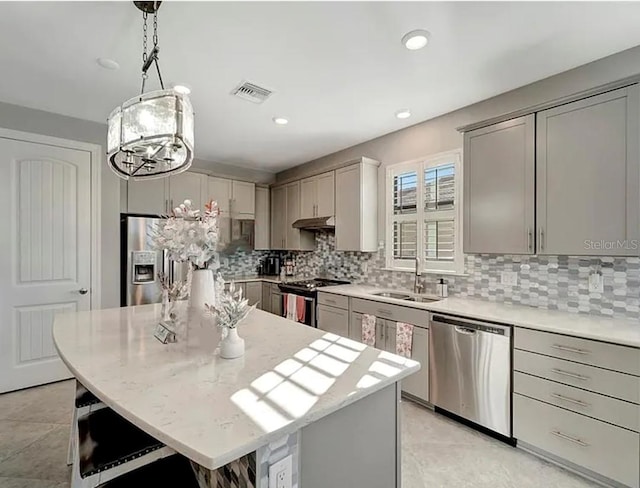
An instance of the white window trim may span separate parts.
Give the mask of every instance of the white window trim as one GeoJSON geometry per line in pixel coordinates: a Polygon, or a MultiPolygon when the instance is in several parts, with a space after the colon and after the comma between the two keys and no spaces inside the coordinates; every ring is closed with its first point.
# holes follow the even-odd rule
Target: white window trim
{"type": "Polygon", "coordinates": [[[455,213],[455,260],[451,263],[425,261],[423,256],[424,222],[424,210],[415,215],[408,216],[411,220],[416,219],[418,223],[417,236],[418,254],[421,258],[421,272],[437,274],[449,274],[460,275],[464,274],[464,258],[462,246],[463,241],[462,230],[462,202],[463,196],[462,187],[463,183],[462,164],[462,149],[456,149],[424,157],[409,161],[387,166],[385,186],[386,223],[385,227],[386,237],[386,269],[401,271],[415,271],[415,260],[393,260],[393,220],[401,220],[404,216],[393,216],[393,176],[411,169],[416,169],[418,173],[417,198],[419,208],[423,206],[424,178],[424,169],[436,166],[453,161],[455,169],[455,208],[450,212],[455,213]]]}

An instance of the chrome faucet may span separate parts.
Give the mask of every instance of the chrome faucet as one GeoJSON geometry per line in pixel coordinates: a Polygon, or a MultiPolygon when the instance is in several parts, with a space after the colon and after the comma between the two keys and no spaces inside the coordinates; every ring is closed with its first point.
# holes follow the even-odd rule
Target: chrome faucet
{"type": "Polygon", "coordinates": [[[424,288],[424,286],[420,279],[421,277],[420,262],[420,258],[416,256],[415,263],[415,267],[414,286],[414,290],[413,290],[415,294],[421,294],[424,288]]]}

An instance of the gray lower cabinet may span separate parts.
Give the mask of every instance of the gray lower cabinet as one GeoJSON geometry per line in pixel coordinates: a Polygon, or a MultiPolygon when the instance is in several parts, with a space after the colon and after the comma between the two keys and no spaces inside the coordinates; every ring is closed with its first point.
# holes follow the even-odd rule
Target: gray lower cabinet
{"type": "Polygon", "coordinates": [[[640,238],[640,194],[639,131],[640,105],[638,84],[543,111],[537,114],[536,140],[537,168],[537,250],[539,254],[558,255],[639,255],[638,246],[625,246],[624,242],[640,238]]]}
{"type": "Polygon", "coordinates": [[[262,283],[262,310],[266,311],[271,313],[271,283],[262,283]]]}
{"type": "Polygon", "coordinates": [[[262,307],[262,284],[259,280],[254,282],[247,282],[245,285],[245,296],[248,300],[250,305],[256,305],[260,310],[262,307]]]}
{"type": "Polygon", "coordinates": [[[640,349],[516,327],[514,334],[513,434],[519,445],[569,463],[571,467],[584,471],[610,485],[611,480],[628,487],[639,488],[640,482],[640,349]]]}
{"type": "Polygon", "coordinates": [[[463,210],[464,234],[464,253],[531,254],[534,252],[535,168],[535,114],[526,116],[467,132],[464,136],[464,206],[463,210]]]}
{"type": "Polygon", "coordinates": [[[276,315],[281,316],[283,315],[283,311],[282,294],[277,284],[270,284],[270,301],[271,305],[270,308],[270,312],[276,315]]]}
{"type": "MultiPolygon", "coordinates": [[[[421,370],[402,381],[402,391],[411,395],[416,398],[425,402],[429,402],[429,360],[428,329],[424,327],[414,326],[411,358],[421,363],[421,370]]],[[[376,338],[375,347],[392,353],[396,353],[396,327],[397,321],[376,317],[376,338]]],[[[363,313],[352,311],[350,315],[349,332],[349,337],[354,340],[362,342],[362,321],[363,313]]],[[[414,314],[417,310],[400,307],[396,312],[414,314]]],[[[384,308],[385,312],[390,309],[384,308]]]]}
{"type": "Polygon", "coordinates": [[[318,314],[317,321],[319,329],[345,337],[349,337],[349,314],[348,310],[321,304],[317,306],[318,314]]]}

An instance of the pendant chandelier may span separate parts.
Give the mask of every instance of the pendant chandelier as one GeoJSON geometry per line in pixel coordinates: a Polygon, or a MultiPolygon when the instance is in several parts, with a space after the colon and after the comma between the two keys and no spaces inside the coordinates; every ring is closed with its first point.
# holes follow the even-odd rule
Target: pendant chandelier
{"type": "Polygon", "coordinates": [[[127,101],[112,111],[108,119],[107,154],[110,167],[121,178],[138,180],[159,178],[180,173],[190,168],[193,159],[194,141],[194,113],[189,97],[173,90],[165,90],[158,62],[159,56],[157,29],[157,12],[161,2],[156,1],[133,2],[143,12],[143,45],[142,86],[140,95],[127,101]],[[145,93],[145,84],[148,77],[148,71],[153,64],[156,68],[161,90],[145,93]],[[149,14],[153,14],[153,48],[147,54],[147,19],[149,14]]]}

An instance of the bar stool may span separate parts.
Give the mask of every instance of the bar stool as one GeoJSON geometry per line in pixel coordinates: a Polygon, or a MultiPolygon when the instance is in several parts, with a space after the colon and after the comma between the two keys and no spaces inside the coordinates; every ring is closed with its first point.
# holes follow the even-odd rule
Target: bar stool
{"type": "MultiPolygon", "coordinates": [[[[77,438],[74,444],[74,459],[72,473],[71,488],[95,488],[99,486],[168,456],[174,455],[175,451],[129,422],[109,408],[103,408],[88,413],[79,417],[77,423],[77,438]]],[[[145,483],[139,486],[152,486],[145,483]]]]}
{"type": "Polygon", "coordinates": [[[140,488],[144,487],[167,488],[199,488],[199,483],[188,459],[178,454],[176,454],[151,463],[151,464],[119,477],[100,486],[100,488],[140,488]]]}
{"type": "Polygon", "coordinates": [[[69,443],[67,462],[68,466],[73,463],[73,457],[75,441],[77,434],[77,424],[78,418],[92,411],[95,411],[107,407],[104,403],[89,391],[86,387],[76,380],[76,391],[73,410],[69,443]]]}

